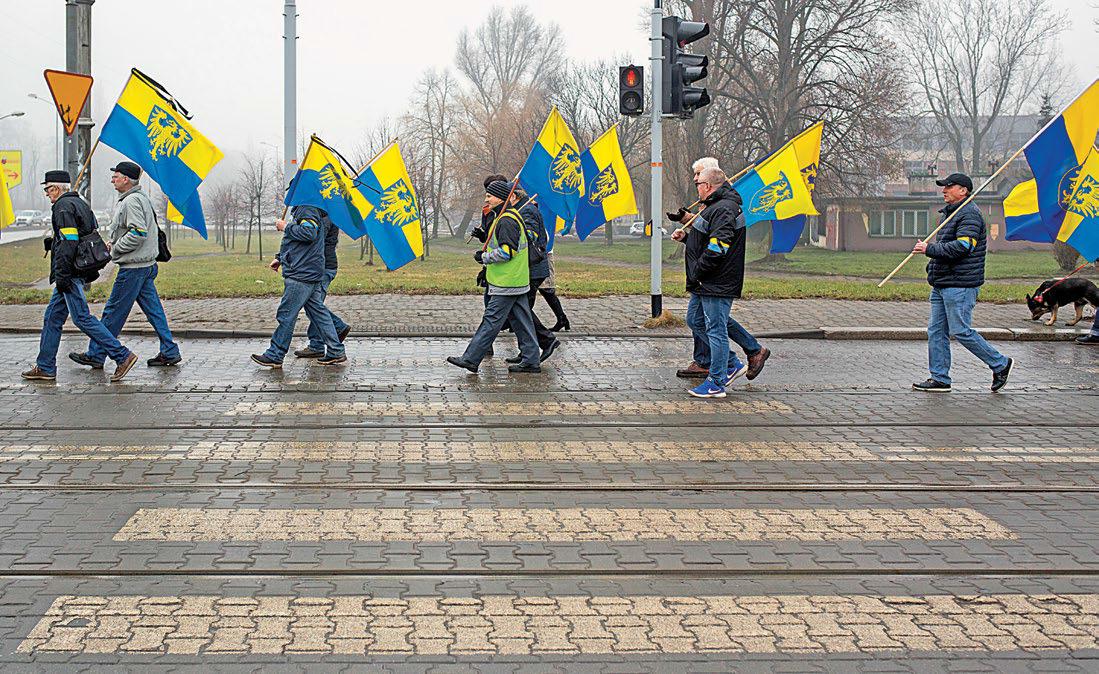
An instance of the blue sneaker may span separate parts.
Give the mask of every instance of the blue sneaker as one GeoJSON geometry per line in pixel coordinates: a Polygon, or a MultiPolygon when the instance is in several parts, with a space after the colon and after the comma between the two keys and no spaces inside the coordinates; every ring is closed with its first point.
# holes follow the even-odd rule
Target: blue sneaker
{"type": "Polygon", "coordinates": [[[724,386],[729,386],[734,380],[747,372],[748,366],[737,359],[727,371],[726,377],[724,382],[724,386]]]}
{"type": "Polygon", "coordinates": [[[707,398],[722,398],[727,396],[723,387],[710,377],[708,377],[703,382],[696,387],[687,392],[694,397],[707,398]]]}

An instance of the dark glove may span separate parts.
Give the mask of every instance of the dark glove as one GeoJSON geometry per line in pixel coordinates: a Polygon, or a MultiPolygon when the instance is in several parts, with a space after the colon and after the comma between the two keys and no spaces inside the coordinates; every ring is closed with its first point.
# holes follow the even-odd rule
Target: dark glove
{"type": "Polygon", "coordinates": [[[483,228],[477,227],[472,230],[471,235],[477,239],[483,242],[487,238],[487,233],[483,228]]]}
{"type": "Polygon", "coordinates": [[[473,257],[478,264],[483,264],[482,259],[483,259],[484,251],[479,250],[474,253],[473,257]]]}
{"type": "Polygon", "coordinates": [[[57,279],[55,283],[56,288],[58,292],[62,293],[67,294],[71,291],[72,283],[70,279],[57,279]]]}
{"type": "Polygon", "coordinates": [[[45,237],[43,240],[44,252],[48,253],[52,250],[53,236],[49,237],[45,237]]]}
{"type": "Polygon", "coordinates": [[[671,221],[676,222],[682,222],[683,220],[689,213],[686,208],[679,208],[677,212],[673,213],[666,213],[667,218],[671,221]]]}

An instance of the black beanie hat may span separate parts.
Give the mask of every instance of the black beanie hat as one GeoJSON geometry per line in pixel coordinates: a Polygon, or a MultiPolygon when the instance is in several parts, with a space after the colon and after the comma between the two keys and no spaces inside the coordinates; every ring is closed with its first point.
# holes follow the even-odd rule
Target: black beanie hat
{"type": "Polygon", "coordinates": [[[502,181],[495,181],[486,186],[486,193],[502,200],[506,201],[512,192],[512,184],[502,181]]]}

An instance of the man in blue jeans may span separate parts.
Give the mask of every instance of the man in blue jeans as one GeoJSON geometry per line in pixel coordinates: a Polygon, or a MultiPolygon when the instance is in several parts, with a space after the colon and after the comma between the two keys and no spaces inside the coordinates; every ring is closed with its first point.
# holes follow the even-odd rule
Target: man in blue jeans
{"type": "Polygon", "coordinates": [[[39,351],[35,366],[20,374],[24,379],[52,381],[56,379],[56,356],[65,319],[71,316],[75,326],[100,346],[117,365],[110,379],[113,383],[121,380],[137,361],[137,355],[121,344],[89,311],[83,285],[89,284],[98,276],[98,272],[81,273],[74,264],[80,239],[91,235],[97,228],[95,217],[87,203],[71,187],[68,171],[50,170],[45,175],[44,190],[52,205],[52,236],[44,241],[47,251],[51,254],[50,281],[55,287],[45,311],[39,351]]]}
{"type": "Polygon", "coordinates": [[[672,240],[685,242],[686,289],[690,294],[689,314],[692,332],[707,340],[709,349],[708,377],[688,393],[694,397],[721,398],[726,396],[726,387],[748,369],[729,349],[729,314],[733,299],[740,296],[743,287],[745,230],[739,219],[741,212],[740,197],[726,182],[726,176],[720,169],[711,167],[701,170],[695,183],[703,209],[691,222],[690,230],[678,229],[673,233],[672,240]]]}
{"type": "MultiPolygon", "coordinates": [[[[683,378],[705,378],[709,374],[710,358],[709,341],[706,335],[704,319],[701,304],[693,299],[688,304],[686,323],[692,331],[693,343],[693,360],[687,367],[677,370],[676,375],[683,378]]],[[[747,360],[746,379],[753,380],[758,376],[771,354],[769,349],[760,345],[758,341],[740,324],[730,316],[728,322],[728,337],[744,350],[747,360]]],[[[712,157],[703,157],[692,163],[693,181],[698,182],[701,171],[710,168],[720,168],[718,160],[712,157]]],[[[694,215],[685,208],[680,208],[677,213],[667,213],[669,220],[680,223],[681,229],[689,226],[694,215]]],[[[744,227],[743,212],[738,217],[738,227],[744,227]]]]}
{"type": "MultiPolygon", "coordinates": [[[[112,169],[111,183],[119,194],[117,209],[110,227],[108,246],[113,260],[118,266],[115,280],[101,318],[103,324],[115,337],[120,333],[136,301],[159,338],[160,348],[156,356],[147,360],[147,366],[176,366],[181,360],[178,345],[173,341],[163,307],[156,291],[155,280],[158,270],[156,260],[159,250],[159,231],[152,203],[139,184],[142,169],[136,164],[125,160],[112,169]]],[[[102,369],[106,351],[92,339],[85,352],[73,352],[68,355],[70,359],[80,364],[102,369]]]]}
{"type": "Polygon", "coordinates": [[[281,219],[274,225],[283,235],[279,251],[269,266],[273,270],[282,270],[284,289],[276,314],[278,325],[272,336],[269,348],[262,354],[252,354],[251,359],[257,364],[271,368],[281,368],[284,357],[289,348],[298,314],[304,307],[308,319],[319,328],[327,354],[317,360],[320,364],[331,365],[347,362],[343,346],[338,340],[331,316],[323,303],[323,294],[320,289],[324,278],[324,245],[326,234],[324,230],[326,219],[318,208],[306,204],[293,207],[291,223],[281,219]]]}
{"type": "Polygon", "coordinates": [[[1075,340],[1076,343],[1080,345],[1094,345],[1099,344],[1099,310],[1097,310],[1093,323],[1088,335],[1079,336],[1075,340]]]}
{"type": "MultiPolygon", "coordinates": [[[[319,290],[322,302],[326,302],[328,290],[338,271],[337,249],[340,231],[338,227],[333,225],[325,212],[320,210],[326,233],[324,249],[324,276],[319,290]]],[[[306,347],[294,351],[295,356],[301,358],[320,358],[325,356],[325,346],[319,326],[310,321],[307,331],[308,343],[306,347]]],[[[339,343],[343,343],[352,328],[324,304],[331,317],[339,343]]]]}
{"type": "Polygon", "coordinates": [[[967,175],[956,173],[935,182],[941,187],[946,206],[940,210],[942,226],[934,243],[917,242],[912,253],[925,255],[929,258],[927,269],[931,307],[927,330],[930,379],[912,385],[913,389],[928,392],[948,392],[952,389],[949,373],[951,361],[949,337],[952,337],[986,364],[992,371],[991,391],[999,391],[1006,383],[1014,361],[999,353],[971,327],[971,318],[980,287],[983,283],[986,245],[986,229],[981,210],[972,202],[964,203],[972,192],[972,181],[967,175]]]}

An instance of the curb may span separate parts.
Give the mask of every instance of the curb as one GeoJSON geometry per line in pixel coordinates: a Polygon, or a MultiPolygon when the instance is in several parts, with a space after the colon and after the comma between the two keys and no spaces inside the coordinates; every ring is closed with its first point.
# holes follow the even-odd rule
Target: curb
{"type": "MultiPolygon", "coordinates": [[[[808,330],[776,330],[753,333],[757,338],[780,339],[866,340],[901,340],[926,341],[925,327],[822,327],[808,330]]],[[[1070,341],[1081,335],[1088,334],[1088,328],[1081,329],[1041,328],[1012,329],[1002,328],[979,328],[978,332],[986,339],[994,341],[1070,341]]],[[[629,328],[624,330],[580,331],[557,334],[562,338],[620,338],[681,339],[690,336],[685,328],[678,331],[650,331],[640,328],[629,328]]],[[[363,338],[471,338],[473,330],[450,329],[436,332],[408,330],[353,331],[349,336],[363,338]]],[[[269,338],[272,332],[265,330],[231,330],[196,328],[186,328],[172,330],[175,337],[195,339],[269,338]]],[[[40,335],[40,327],[0,325],[0,334],[19,335],[40,335]]],[[[155,332],[150,328],[123,328],[122,335],[155,336],[155,332]]],[[[81,334],[75,327],[65,326],[62,332],[66,335],[81,334]]],[[[304,337],[304,332],[296,332],[294,337],[304,337]]]]}

